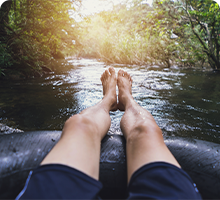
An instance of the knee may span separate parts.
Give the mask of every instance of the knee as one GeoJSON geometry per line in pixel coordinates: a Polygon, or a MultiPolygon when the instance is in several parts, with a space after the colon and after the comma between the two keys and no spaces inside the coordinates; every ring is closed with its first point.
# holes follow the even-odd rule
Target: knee
{"type": "Polygon", "coordinates": [[[64,125],[64,127],[69,127],[73,125],[74,124],[78,124],[82,123],[82,118],[80,114],[77,114],[72,116],[67,120],[66,121],[64,125]]]}
{"type": "Polygon", "coordinates": [[[141,122],[136,124],[131,131],[131,133],[127,139],[127,142],[134,142],[135,140],[139,140],[148,139],[152,140],[160,138],[160,139],[163,138],[161,129],[159,127],[156,123],[157,122],[152,121],[151,123],[151,121],[145,122],[147,121],[143,121],[141,122]]]}
{"type": "Polygon", "coordinates": [[[92,119],[91,119],[88,117],[80,114],[76,114],[68,119],[65,123],[63,130],[63,134],[62,135],[70,133],[73,134],[73,133],[76,134],[80,133],[81,134],[86,134],[95,133],[96,131],[96,127],[95,123],[93,123],[92,119]]]}
{"type": "Polygon", "coordinates": [[[144,119],[138,120],[135,125],[133,131],[139,133],[152,133],[150,132],[155,133],[163,134],[162,133],[162,132],[158,125],[157,124],[154,119],[152,119],[148,118],[147,121],[144,117],[144,119]]]}

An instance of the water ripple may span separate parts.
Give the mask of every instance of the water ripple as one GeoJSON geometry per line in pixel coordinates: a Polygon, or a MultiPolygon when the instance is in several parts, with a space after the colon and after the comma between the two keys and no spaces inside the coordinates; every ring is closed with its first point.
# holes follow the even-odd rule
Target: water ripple
{"type": "MultiPolygon", "coordinates": [[[[182,136],[196,138],[220,143],[220,128],[219,117],[220,109],[219,105],[220,93],[220,85],[218,75],[211,75],[207,72],[174,68],[164,68],[156,66],[108,65],[93,59],[85,59],[75,60],[68,57],[65,71],[65,65],[61,65],[62,72],[56,74],[52,73],[38,79],[11,82],[7,81],[1,83],[0,88],[0,123],[15,124],[17,128],[25,130],[43,130],[45,129],[58,130],[62,129],[65,120],[72,115],[80,112],[84,109],[94,105],[102,99],[102,87],[100,79],[101,75],[108,67],[112,66],[116,69],[116,73],[122,68],[132,75],[133,81],[133,85],[132,89],[134,98],[137,102],[151,113],[162,130],[164,135],[182,136]]],[[[120,127],[120,120],[124,113],[119,111],[114,112],[110,112],[111,122],[109,133],[122,134],[120,127]]]]}

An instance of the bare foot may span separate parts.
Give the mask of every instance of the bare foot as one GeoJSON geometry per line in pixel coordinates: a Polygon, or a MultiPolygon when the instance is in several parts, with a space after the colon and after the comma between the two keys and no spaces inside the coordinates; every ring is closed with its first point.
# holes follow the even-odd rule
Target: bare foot
{"type": "Polygon", "coordinates": [[[132,79],[130,75],[126,72],[123,70],[119,70],[118,75],[117,83],[119,91],[118,98],[119,99],[118,108],[121,111],[125,111],[125,109],[127,105],[130,101],[132,99],[133,101],[132,92],[132,79]]]}
{"type": "Polygon", "coordinates": [[[117,101],[116,88],[117,80],[114,68],[112,67],[111,66],[108,70],[104,70],[106,71],[102,74],[101,79],[103,87],[103,96],[104,94],[103,100],[106,100],[110,106],[110,111],[116,111],[117,109],[117,101]]]}

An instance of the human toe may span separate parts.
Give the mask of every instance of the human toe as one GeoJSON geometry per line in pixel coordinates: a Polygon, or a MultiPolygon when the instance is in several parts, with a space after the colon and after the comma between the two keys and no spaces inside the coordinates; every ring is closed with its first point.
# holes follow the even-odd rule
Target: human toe
{"type": "Polygon", "coordinates": [[[123,76],[124,75],[124,71],[120,69],[118,72],[118,76],[123,76]]]}
{"type": "Polygon", "coordinates": [[[124,76],[128,79],[129,79],[130,82],[134,81],[132,79],[132,78],[129,73],[125,72],[124,71],[124,76]]]}
{"type": "Polygon", "coordinates": [[[104,74],[103,72],[104,76],[104,79],[107,79],[110,75],[108,68],[107,70],[105,70],[104,74]]]}
{"type": "Polygon", "coordinates": [[[109,71],[112,76],[115,76],[115,69],[112,67],[111,68],[110,66],[109,71]]]}

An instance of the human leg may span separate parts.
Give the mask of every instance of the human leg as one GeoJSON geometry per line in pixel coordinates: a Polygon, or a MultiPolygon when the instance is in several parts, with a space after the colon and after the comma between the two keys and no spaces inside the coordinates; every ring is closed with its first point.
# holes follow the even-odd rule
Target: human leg
{"type": "Polygon", "coordinates": [[[162,132],[156,123],[153,117],[149,112],[138,105],[134,100],[131,93],[132,81],[130,75],[122,70],[118,71],[118,77],[117,82],[119,90],[119,96],[118,94],[119,101],[118,108],[123,111],[125,111],[121,121],[121,128],[126,140],[128,183],[129,199],[202,199],[198,191],[188,174],[181,169],[179,164],[166,146],[163,139],[162,132]]]}
{"type": "Polygon", "coordinates": [[[92,177],[98,180],[99,170],[100,144],[102,139],[105,135],[110,127],[111,121],[109,114],[109,110],[116,110],[117,106],[116,85],[117,81],[114,69],[110,68],[104,72],[101,78],[102,83],[103,87],[103,93],[104,97],[98,104],[83,111],[79,114],[72,116],[65,124],[60,141],[57,144],[45,158],[40,165],[50,164],[54,163],[63,164],[74,168],[79,170],[92,177]]]}
{"type": "Polygon", "coordinates": [[[79,114],[72,117],[66,121],[60,140],[45,158],[42,162],[40,167],[31,172],[27,180],[24,188],[17,197],[16,200],[21,199],[97,199],[99,195],[102,185],[98,180],[99,172],[99,162],[101,141],[109,129],[111,121],[110,119],[109,112],[117,109],[116,83],[117,83],[115,72],[113,68],[110,68],[104,72],[101,78],[104,96],[101,102],[94,106],[83,111],[79,114]]]}
{"type": "Polygon", "coordinates": [[[154,162],[159,162],[163,161],[174,165],[180,167],[178,163],[165,144],[163,138],[161,130],[156,123],[152,115],[146,110],[137,104],[133,99],[131,90],[132,84],[132,80],[129,74],[123,70],[119,70],[117,82],[119,90],[119,96],[118,94],[119,101],[118,108],[123,111],[125,111],[121,121],[121,128],[127,142],[126,148],[127,152],[128,181],[129,181],[133,173],[138,169],[146,164],[154,162]]]}

